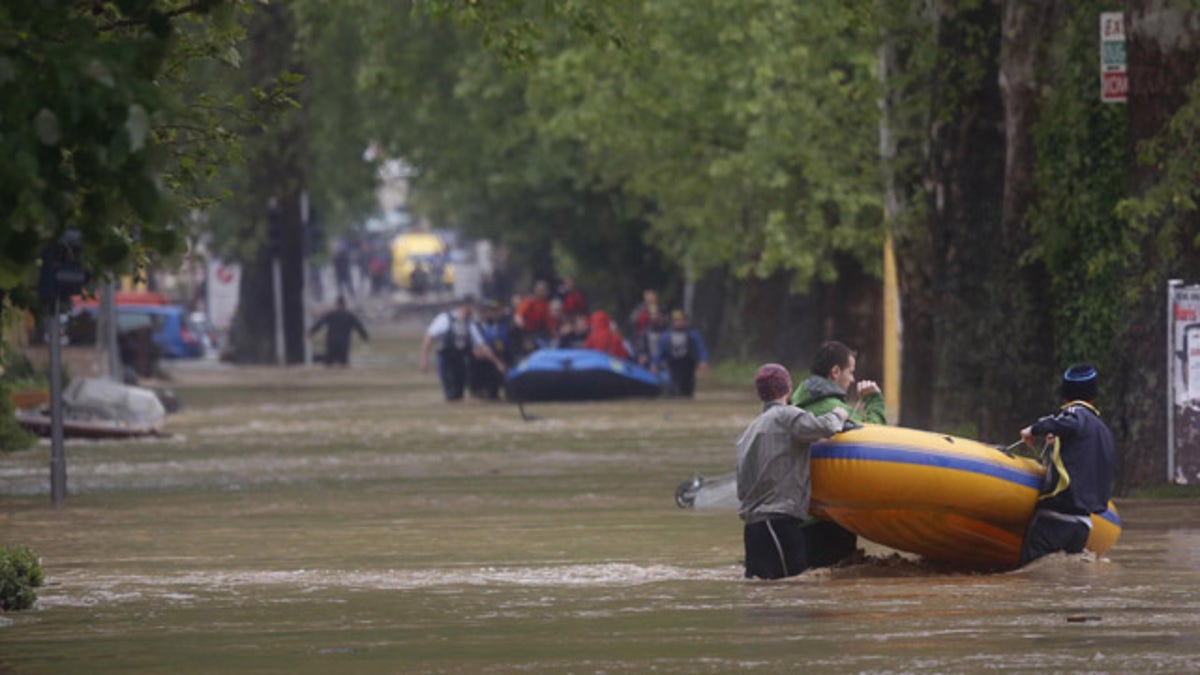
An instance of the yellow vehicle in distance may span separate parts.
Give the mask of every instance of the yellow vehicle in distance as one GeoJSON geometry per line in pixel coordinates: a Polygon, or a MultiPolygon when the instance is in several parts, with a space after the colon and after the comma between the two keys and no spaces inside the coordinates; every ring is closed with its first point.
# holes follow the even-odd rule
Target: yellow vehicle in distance
{"type": "Polygon", "coordinates": [[[401,234],[394,238],[391,245],[392,259],[392,277],[396,287],[418,294],[429,291],[450,290],[454,283],[454,269],[449,256],[449,249],[445,242],[436,234],[425,231],[409,231],[401,234]]]}

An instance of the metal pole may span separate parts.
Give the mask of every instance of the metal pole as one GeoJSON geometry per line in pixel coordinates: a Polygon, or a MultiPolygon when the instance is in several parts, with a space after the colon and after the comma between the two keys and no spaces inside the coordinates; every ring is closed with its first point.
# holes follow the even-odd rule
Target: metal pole
{"type": "Polygon", "coordinates": [[[66,464],[63,431],[63,408],[61,379],[62,375],[61,350],[61,327],[59,319],[59,300],[56,296],[52,304],[52,310],[49,318],[51,421],[50,489],[52,505],[60,506],[66,497],[66,464]]]}
{"type": "MultiPolygon", "coordinates": [[[[302,330],[307,331],[311,324],[310,307],[311,284],[307,271],[309,270],[307,256],[310,253],[305,245],[302,255],[301,270],[302,330]]],[[[300,201],[301,232],[305,242],[309,241],[308,236],[308,230],[310,223],[310,206],[308,192],[305,190],[301,192],[300,201]]],[[[305,365],[312,365],[312,342],[308,339],[303,339],[304,351],[303,357],[305,365]]]]}
{"type": "Polygon", "coordinates": [[[685,283],[683,291],[683,310],[688,317],[692,317],[694,312],[695,280],[694,267],[690,261],[685,264],[685,283]]]}
{"type": "Polygon", "coordinates": [[[1175,437],[1174,370],[1176,366],[1174,331],[1174,301],[1175,291],[1183,283],[1178,278],[1167,281],[1166,326],[1166,389],[1167,441],[1167,482],[1175,482],[1175,437]]]}
{"type": "Polygon", "coordinates": [[[106,356],[108,376],[111,380],[119,382],[123,380],[119,353],[117,323],[115,300],[115,282],[106,282],[101,288],[100,305],[101,320],[100,324],[103,334],[103,338],[97,342],[102,343],[107,351],[106,356]]]}
{"type": "Polygon", "coordinates": [[[275,337],[275,348],[277,365],[284,366],[286,361],[283,318],[282,282],[281,263],[277,253],[272,260],[273,293],[274,305],[275,337]]]}

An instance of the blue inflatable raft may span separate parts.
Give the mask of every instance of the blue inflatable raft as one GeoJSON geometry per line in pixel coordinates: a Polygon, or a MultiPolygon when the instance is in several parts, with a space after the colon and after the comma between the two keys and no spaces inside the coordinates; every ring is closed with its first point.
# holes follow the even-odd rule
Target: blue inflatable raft
{"type": "Polygon", "coordinates": [[[653,397],[660,394],[665,383],[663,378],[630,361],[619,359],[598,351],[582,349],[541,349],[532,353],[507,373],[506,384],[509,398],[518,402],[537,401],[567,401],[596,400],[631,397],[653,397]]]}

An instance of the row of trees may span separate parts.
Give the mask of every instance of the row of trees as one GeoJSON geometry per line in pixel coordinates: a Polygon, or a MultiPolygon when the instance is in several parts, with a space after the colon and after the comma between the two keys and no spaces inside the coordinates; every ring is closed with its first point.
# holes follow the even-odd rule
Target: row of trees
{"type": "MultiPolygon", "coordinates": [[[[818,340],[837,336],[863,348],[866,374],[878,372],[881,249],[886,234],[894,237],[902,292],[903,424],[1002,439],[1051,405],[1054,374],[1072,359],[1096,361],[1107,378],[1103,403],[1123,446],[1123,481],[1140,484],[1163,476],[1163,280],[1197,269],[1195,143],[1200,114],[1195,71],[1200,10],[1187,1],[1127,0],[1121,8],[1094,0],[855,0],[831,4],[780,0],[424,1],[298,0],[288,3],[146,0],[54,4],[29,0],[0,8],[0,121],[5,149],[0,186],[0,288],[26,302],[39,249],[70,225],[81,228],[92,269],[121,271],[146,254],[166,255],[198,235],[247,264],[242,307],[269,307],[268,203],[276,204],[289,302],[298,303],[307,198],[330,231],[368,210],[374,170],[361,153],[372,141],[416,167],[414,205],[442,223],[506,243],[532,276],[572,271],[602,304],[621,309],[651,285],[678,302],[694,287],[697,319],[726,353],[800,365],[818,340]],[[1099,13],[1125,9],[1131,90],[1125,105],[1100,104],[1097,73],[1099,13]]],[[[272,358],[270,311],[243,312],[236,340],[246,358],[272,358]]]]}
{"type": "Polygon", "coordinates": [[[539,260],[546,242],[559,245],[586,270],[624,269],[634,281],[647,262],[593,230],[644,242],[670,264],[669,281],[700,281],[701,313],[726,353],[755,354],[799,365],[816,340],[840,336],[878,355],[879,300],[876,283],[885,233],[895,238],[902,295],[903,423],[1002,439],[1053,404],[1056,375],[1071,360],[1095,361],[1105,375],[1104,405],[1123,447],[1121,476],[1127,485],[1157,480],[1164,474],[1164,282],[1198,268],[1196,144],[1200,9],[1192,2],[1129,0],[1120,6],[1090,0],[866,0],[841,3],[711,0],[702,3],[632,0],[602,4],[503,2],[480,6],[442,0],[428,6],[460,20],[451,38],[430,46],[404,30],[420,24],[373,16],[371,83],[397,108],[391,146],[426,170],[426,205],[501,237],[522,237],[539,260]],[[1130,70],[1129,101],[1115,106],[1099,101],[1099,14],[1124,9],[1130,70]],[[389,59],[412,48],[437,62],[436,70],[386,67],[389,59]]]}

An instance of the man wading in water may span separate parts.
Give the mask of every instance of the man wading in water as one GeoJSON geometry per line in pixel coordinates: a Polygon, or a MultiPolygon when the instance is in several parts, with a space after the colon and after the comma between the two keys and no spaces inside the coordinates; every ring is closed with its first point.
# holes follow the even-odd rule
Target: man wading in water
{"type": "Polygon", "coordinates": [[[1075,365],[1065,371],[1060,388],[1063,404],[1057,414],[1043,417],[1020,431],[1021,437],[1032,448],[1036,437],[1044,435],[1053,442],[1047,461],[1047,479],[1025,536],[1020,563],[1024,564],[1053,552],[1081,553],[1084,548],[1092,528],[1091,514],[1104,512],[1110,499],[1115,455],[1112,435],[1093,403],[1096,397],[1098,374],[1093,365],[1075,365]]]}
{"type": "Polygon", "coordinates": [[[839,406],[819,417],[787,403],[792,387],[789,372],[779,364],[766,364],[759,368],[755,378],[756,393],[764,403],[763,411],[737,440],[737,495],[740,503],[739,514],[744,521],[745,577],[750,578],[776,579],[798,574],[809,568],[832,565],[856,551],[857,537],[834,523],[810,518],[808,511],[811,493],[810,444],[843,430],[848,417],[847,409],[839,406]]]}

